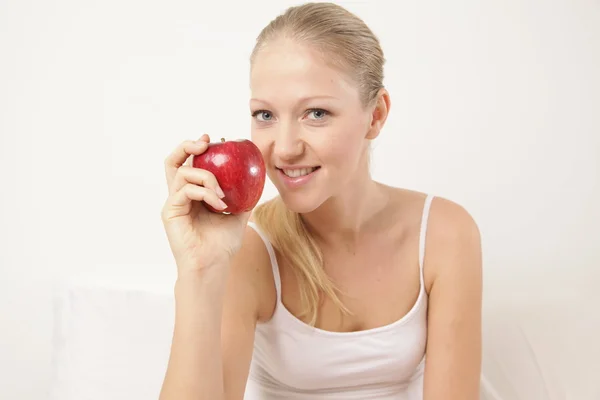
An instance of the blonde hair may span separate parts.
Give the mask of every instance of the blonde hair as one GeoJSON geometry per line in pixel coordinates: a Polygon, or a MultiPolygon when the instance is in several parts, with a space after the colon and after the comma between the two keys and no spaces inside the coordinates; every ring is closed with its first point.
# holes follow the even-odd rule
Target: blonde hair
{"type": "MultiPolygon", "coordinates": [[[[291,7],[272,21],[260,32],[250,59],[252,65],[259,52],[271,42],[278,39],[289,39],[309,45],[320,52],[326,61],[343,71],[357,83],[362,104],[366,107],[376,101],[379,92],[383,85],[383,67],[385,59],[378,39],[362,20],[341,6],[330,3],[308,3],[299,6],[291,7]]],[[[343,313],[350,313],[338,297],[339,291],[323,269],[323,255],[317,243],[309,231],[300,214],[289,210],[279,196],[257,206],[253,213],[254,220],[266,233],[277,252],[292,268],[298,281],[303,311],[300,317],[306,317],[308,323],[312,325],[316,323],[320,303],[323,295],[328,296],[343,313]]]]}

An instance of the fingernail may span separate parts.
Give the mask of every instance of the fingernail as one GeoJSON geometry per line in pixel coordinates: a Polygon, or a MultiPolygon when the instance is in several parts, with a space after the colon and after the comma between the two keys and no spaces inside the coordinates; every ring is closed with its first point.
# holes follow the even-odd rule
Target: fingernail
{"type": "Polygon", "coordinates": [[[225,195],[223,191],[220,187],[221,186],[216,186],[216,187],[215,191],[219,198],[221,199],[225,197],[225,195]]]}
{"type": "Polygon", "coordinates": [[[221,200],[219,200],[221,208],[222,209],[228,208],[227,207],[227,205],[221,200]]]}

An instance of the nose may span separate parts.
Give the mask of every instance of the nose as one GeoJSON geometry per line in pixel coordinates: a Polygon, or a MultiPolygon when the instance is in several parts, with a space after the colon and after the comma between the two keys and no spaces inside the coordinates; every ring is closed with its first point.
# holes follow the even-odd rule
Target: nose
{"type": "Polygon", "coordinates": [[[299,156],[304,152],[303,143],[299,134],[292,126],[281,126],[276,133],[274,148],[274,153],[276,157],[282,160],[290,160],[299,156]]]}

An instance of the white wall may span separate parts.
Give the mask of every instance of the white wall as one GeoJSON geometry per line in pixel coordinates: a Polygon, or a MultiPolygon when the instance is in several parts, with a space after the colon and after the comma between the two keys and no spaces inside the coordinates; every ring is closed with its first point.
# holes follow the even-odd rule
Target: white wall
{"type": "MultiPolygon", "coordinates": [[[[30,400],[43,398],[50,380],[52,331],[52,284],[74,274],[171,285],[174,267],[159,218],[165,195],[162,159],[181,141],[205,133],[230,137],[249,137],[247,58],[259,29],[293,1],[220,2],[107,0],[100,2],[3,0],[0,4],[0,237],[0,398],[30,400]]],[[[576,288],[599,283],[600,194],[600,5],[595,0],[460,0],[452,1],[340,1],[365,19],[381,38],[388,62],[386,82],[392,96],[392,114],[375,148],[374,175],[382,181],[448,197],[466,206],[478,221],[484,237],[487,301],[515,287],[534,287],[532,297],[559,288],[576,288]]],[[[275,194],[270,183],[264,196],[275,194]]]]}

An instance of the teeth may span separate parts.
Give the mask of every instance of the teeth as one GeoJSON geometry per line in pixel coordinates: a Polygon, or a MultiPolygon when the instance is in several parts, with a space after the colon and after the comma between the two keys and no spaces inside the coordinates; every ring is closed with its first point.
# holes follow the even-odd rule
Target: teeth
{"type": "Polygon", "coordinates": [[[302,176],[307,175],[316,170],[316,166],[312,168],[294,169],[283,169],[284,174],[290,177],[294,178],[302,176]]]}

